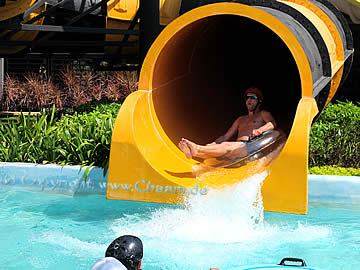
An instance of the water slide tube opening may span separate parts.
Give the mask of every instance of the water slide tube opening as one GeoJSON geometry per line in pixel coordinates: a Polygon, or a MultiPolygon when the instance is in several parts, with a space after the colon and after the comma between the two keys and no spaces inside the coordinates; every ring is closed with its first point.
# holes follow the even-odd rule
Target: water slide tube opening
{"type": "Polygon", "coordinates": [[[290,51],[280,37],[264,25],[250,18],[228,14],[222,15],[209,16],[188,24],[172,36],[159,53],[153,68],[152,89],[152,96],[155,113],[163,130],[175,145],[183,137],[187,138],[201,144],[205,144],[213,141],[219,136],[224,134],[238,116],[247,113],[243,97],[243,91],[250,86],[256,86],[262,89],[265,97],[263,108],[273,114],[279,125],[287,134],[290,132],[298,103],[301,97],[301,82],[298,68],[290,51]]]}
{"type": "MultiPolygon", "coordinates": [[[[148,51],[140,72],[139,90],[131,94],[121,107],[113,133],[109,167],[109,183],[121,184],[124,178],[134,185],[140,179],[150,179],[154,185],[169,186],[193,187],[195,183],[203,187],[221,189],[257,172],[264,163],[260,162],[250,162],[240,167],[226,167],[221,173],[194,175],[195,161],[188,158],[176,147],[182,136],[201,144],[212,142],[219,136],[224,134],[238,116],[247,113],[243,99],[243,91],[250,86],[262,87],[265,97],[264,109],[272,112],[280,127],[287,135],[287,141],[277,157],[267,167],[270,172],[262,188],[264,209],[268,211],[302,214],[307,213],[307,191],[309,135],[312,121],[318,112],[334,94],[342,77],[343,53],[343,42],[335,31],[339,28],[330,21],[334,16],[328,17],[314,5],[304,1],[252,1],[209,3],[189,10],[168,24],[157,37],[148,51]],[[323,99],[317,98],[320,94],[323,99]]],[[[108,184],[107,197],[111,199],[134,200],[167,203],[182,203],[186,197],[176,194],[153,192],[131,192],[113,189],[108,184]]]]}

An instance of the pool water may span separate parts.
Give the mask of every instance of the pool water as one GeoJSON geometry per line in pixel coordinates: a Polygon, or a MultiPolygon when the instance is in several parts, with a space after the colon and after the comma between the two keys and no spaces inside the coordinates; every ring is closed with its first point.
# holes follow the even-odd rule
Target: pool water
{"type": "Polygon", "coordinates": [[[22,191],[11,189],[0,189],[0,269],[89,269],[96,260],[102,257],[109,243],[118,236],[125,234],[133,234],[141,237],[145,246],[143,269],[208,269],[215,266],[223,269],[235,269],[241,265],[277,263],[284,257],[294,257],[303,258],[309,266],[325,270],[351,270],[360,269],[360,208],[358,204],[324,201],[311,201],[308,216],[273,213],[262,213],[261,200],[254,204],[254,198],[258,197],[257,189],[261,183],[261,177],[234,190],[193,198],[190,205],[186,207],[123,201],[110,201],[99,195],[72,197],[22,191]]]}

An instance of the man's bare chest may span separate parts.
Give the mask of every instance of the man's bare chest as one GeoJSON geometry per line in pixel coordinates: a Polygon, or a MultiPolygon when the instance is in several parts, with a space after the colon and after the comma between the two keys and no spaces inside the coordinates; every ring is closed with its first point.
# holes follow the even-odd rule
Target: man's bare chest
{"type": "Polygon", "coordinates": [[[261,116],[259,115],[260,116],[247,117],[242,120],[244,121],[241,121],[239,127],[239,131],[242,130],[249,130],[256,129],[260,127],[265,124],[265,123],[261,116]]]}

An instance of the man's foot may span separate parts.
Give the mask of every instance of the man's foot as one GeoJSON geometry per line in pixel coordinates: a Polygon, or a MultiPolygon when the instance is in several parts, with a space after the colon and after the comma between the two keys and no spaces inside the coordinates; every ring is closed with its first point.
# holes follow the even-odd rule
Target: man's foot
{"type": "Polygon", "coordinates": [[[185,143],[190,149],[192,156],[197,156],[198,154],[198,145],[186,139],[182,139],[181,141],[185,143]]]}
{"type": "Polygon", "coordinates": [[[192,159],[192,154],[190,149],[186,143],[182,140],[181,140],[178,145],[179,149],[183,152],[188,159],[192,159]]]}

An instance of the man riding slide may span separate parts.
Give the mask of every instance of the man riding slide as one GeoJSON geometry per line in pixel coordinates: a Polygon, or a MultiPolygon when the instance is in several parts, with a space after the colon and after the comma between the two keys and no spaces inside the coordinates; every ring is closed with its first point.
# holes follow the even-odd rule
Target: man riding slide
{"type": "Polygon", "coordinates": [[[276,123],[271,113],[261,109],[260,107],[263,101],[263,93],[259,88],[251,87],[245,90],[244,95],[246,106],[248,112],[247,115],[239,116],[234,122],[228,131],[222,136],[221,136],[212,143],[205,145],[199,145],[187,139],[182,138],[178,145],[180,149],[188,159],[195,157],[204,159],[215,158],[224,156],[229,157],[236,152],[237,156],[242,150],[246,152],[246,142],[252,137],[260,135],[263,133],[276,127],[276,123]],[[229,141],[236,132],[237,134],[237,141],[229,141]]]}

